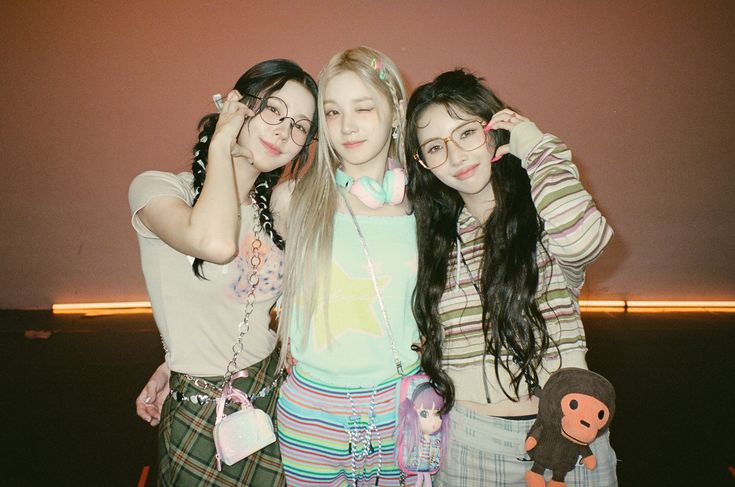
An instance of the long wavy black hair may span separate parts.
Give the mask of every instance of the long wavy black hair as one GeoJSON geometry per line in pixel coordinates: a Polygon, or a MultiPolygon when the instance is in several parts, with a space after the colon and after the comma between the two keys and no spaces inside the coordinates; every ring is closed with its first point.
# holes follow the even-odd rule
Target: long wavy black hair
{"type": "MultiPolygon", "coordinates": [[[[289,81],[294,81],[304,86],[317,99],[317,86],[313,78],[293,61],[282,59],[275,59],[258,63],[247,70],[239,79],[233,88],[240,93],[256,95],[261,98],[267,97],[284,86],[289,81]]],[[[272,224],[272,216],[270,210],[270,201],[272,189],[284,171],[284,166],[262,173],[257,178],[254,185],[255,198],[259,208],[260,222],[264,230],[279,249],[283,250],[285,245],[283,238],[277,233],[272,224]]],[[[196,203],[205,180],[209,145],[219,117],[219,113],[210,113],[202,118],[198,124],[199,132],[198,140],[193,149],[192,172],[194,176],[193,187],[195,191],[194,205],[196,203]]],[[[292,173],[298,174],[305,165],[308,157],[308,147],[317,132],[318,126],[318,117],[316,107],[312,119],[312,127],[307,137],[306,143],[293,162],[292,173]]],[[[242,101],[257,113],[261,102],[253,97],[244,97],[242,101]]],[[[196,258],[192,265],[192,269],[197,277],[204,278],[202,270],[203,260],[196,258]]],[[[251,123],[252,119],[245,122],[251,123]]]]}
{"type": "MultiPolygon", "coordinates": [[[[518,401],[520,382],[525,379],[531,388],[538,383],[537,369],[544,353],[553,344],[536,301],[539,273],[535,254],[544,248],[542,243],[543,225],[531,198],[529,178],[518,157],[508,154],[492,165],[491,183],[496,205],[484,226],[484,249],[479,286],[482,309],[482,328],[485,339],[485,354],[493,355],[495,374],[499,378],[500,367],[511,375],[511,392],[501,384],[506,397],[518,401]]],[[[454,400],[453,384],[442,368],[443,329],[438,310],[438,306],[446,287],[450,257],[458,237],[457,224],[463,202],[457,191],[446,186],[430,171],[420,166],[415,157],[420,153],[417,135],[417,120],[430,105],[443,105],[451,116],[459,119],[459,110],[486,121],[507,106],[482,84],[482,78],[460,69],[441,74],[431,82],[418,87],[410,98],[407,109],[407,125],[408,193],[414,206],[417,224],[419,261],[417,282],[413,302],[413,309],[423,340],[421,360],[422,367],[445,398],[445,409],[451,408],[454,400]]],[[[510,133],[504,130],[494,130],[489,133],[497,146],[509,143],[510,133]]]]}

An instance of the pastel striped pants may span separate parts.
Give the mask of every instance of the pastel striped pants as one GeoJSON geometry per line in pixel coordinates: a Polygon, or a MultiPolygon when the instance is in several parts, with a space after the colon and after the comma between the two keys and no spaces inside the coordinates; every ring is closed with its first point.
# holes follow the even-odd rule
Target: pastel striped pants
{"type": "Polygon", "coordinates": [[[396,387],[399,379],[392,379],[367,389],[357,388],[343,388],[316,382],[300,374],[296,366],[281,388],[277,406],[278,432],[283,464],[288,486],[327,486],[332,487],[377,485],[382,486],[400,486],[400,473],[395,460],[395,433],[397,409],[396,387]]]}

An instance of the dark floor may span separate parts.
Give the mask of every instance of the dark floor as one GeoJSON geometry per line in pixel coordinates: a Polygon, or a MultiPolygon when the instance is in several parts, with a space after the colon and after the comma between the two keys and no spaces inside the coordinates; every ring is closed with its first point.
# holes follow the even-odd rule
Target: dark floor
{"type": "MultiPolygon", "coordinates": [[[[0,468],[3,486],[138,486],[145,465],[152,468],[146,485],[155,485],[155,431],[135,416],[133,401],[148,376],[162,359],[160,342],[150,315],[95,317],[53,317],[47,312],[0,311],[0,353],[7,365],[3,380],[8,389],[0,400],[9,432],[0,468]],[[25,330],[54,330],[50,339],[25,339],[25,330]]],[[[587,356],[590,368],[608,377],[617,389],[617,411],[612,430],[612,442],[620,461],[618,471],[620,486],[735,486],[735,479],[727,467],[735,465],[735,314],[588,314],[584,315],[590,351],[587,356]]]]}

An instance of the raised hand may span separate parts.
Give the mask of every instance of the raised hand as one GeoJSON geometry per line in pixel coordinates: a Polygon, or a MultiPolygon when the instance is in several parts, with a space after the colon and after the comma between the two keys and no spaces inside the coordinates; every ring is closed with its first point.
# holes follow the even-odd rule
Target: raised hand
{"type": "MultiPolygon", "coordinates": [[[[527,118],[520,115],[508,108],[496,112],[489,122],[490,130],[501,129],[506,130],[512,133],[513,129],[521,123],[531,121],[527,118]]],[[[510,144],[505,144],[496,148],[495,156],[492,160],[493,163],[498,160],[503,156],[511,152],[510,144]]]]}
{"type": "Polygon", "coordinates": [[[241,157],[247,159],[250,163],[252,160],[252,153],[238,143],[237,139],[246,121],[255,115],[255,114],[248,106],[241,102],[242,96],[238,91],[232,90],[227,95],[222,104],[222,106],[212,139],[212,144],[227,144],[233,157],[241,157]]]}

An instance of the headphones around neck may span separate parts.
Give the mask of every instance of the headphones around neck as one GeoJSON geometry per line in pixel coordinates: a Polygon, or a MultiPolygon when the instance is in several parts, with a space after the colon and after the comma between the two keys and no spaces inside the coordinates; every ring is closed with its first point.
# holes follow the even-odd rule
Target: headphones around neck
{"type": "Polygon", "coordinates": [[[390,205],[397,205],[403,201],[405,194],[405,189],[407,182],[405,171],[396,165],[393,161],[389,161],[389,168],[385,173],[382,184],[378,183],[375,179],[367,176],[362,176],[356,180],[347,174],[339,168],[336,169],[335,178],[337,186],[343,188],[350,193],[357,197],[363,204],[372,209],[376,209],[387,204],[390,205]]]}

